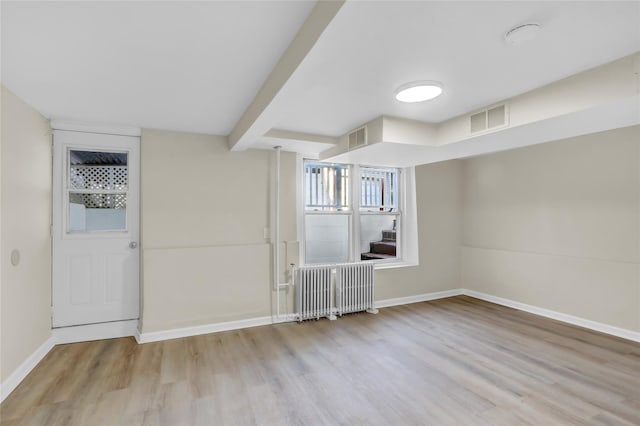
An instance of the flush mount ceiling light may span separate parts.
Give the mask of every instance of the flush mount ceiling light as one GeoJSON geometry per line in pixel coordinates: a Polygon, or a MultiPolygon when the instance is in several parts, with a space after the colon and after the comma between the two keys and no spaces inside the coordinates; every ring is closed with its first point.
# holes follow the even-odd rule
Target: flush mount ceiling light
{"type": "Polygon", "coordinates": [[[507,31],[504,37],[506,42],[511,45],[516,45],[532,40],[536,38],[542,26],[538,23],[532,22],[519,25],[507,31]]]}
{"type": "Polygon", "coordinates": [[[395,97],[398,101],[410,103],[421,102],[433,99],[439,96],[442,92],[442,86],[439,82],[431,81],[416,81],[400,86],[395,93],[395,97]]]}

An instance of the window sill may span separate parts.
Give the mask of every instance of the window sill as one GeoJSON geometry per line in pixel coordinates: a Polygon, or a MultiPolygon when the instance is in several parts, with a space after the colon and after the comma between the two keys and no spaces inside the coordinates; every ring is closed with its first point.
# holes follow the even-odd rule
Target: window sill
{"type": "Polygon", "coordinates": [[[381,270],[401,268],[418,266],[419,264],[418,262],[406,261],[402,261],[386,262],[382,262],[374,263],[374,270],[381,270]]]}
{"type": "MultiPolygon", "coordinates": [[[[407,261],[393,261],[389,262],[373,262],[375,270],[380,270],[402,268],[419,266],[419,262],[407,261]]],[[[336,263],[328,263],[316,263],[300,265],[300,267],[326,266],[331,265],[336,265],[341,264],[340,262],[336,263]]],[[[349,264],[353,264],[353,262],[345,262],[349,264]]]]}

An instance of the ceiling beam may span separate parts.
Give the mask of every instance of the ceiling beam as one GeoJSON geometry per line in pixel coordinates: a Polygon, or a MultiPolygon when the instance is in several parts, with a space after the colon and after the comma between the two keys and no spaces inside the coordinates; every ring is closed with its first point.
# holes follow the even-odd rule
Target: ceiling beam
{"type": "Polygon", "coordinates": [[[271,129],[264,134],[265,139],[266,138],[283,139],[297,141],[302,141],[320,143],[334,145],[338,144],[339,138],[329,136],[314,134],[299,132],[285,130],[279,129],[271,129]]]}
{"type": "Polygon", "coordinates": [[[346,0],[319,0],[297,34],[284,53],[249,106],[236,124],[228,138],[229,148],[235,152],[249,148],[253,141],[259,138],[271,128],[271,124],[266,116],[267,109],[280,93],[288,81],[313,47],[343,5],[346,0]]]}

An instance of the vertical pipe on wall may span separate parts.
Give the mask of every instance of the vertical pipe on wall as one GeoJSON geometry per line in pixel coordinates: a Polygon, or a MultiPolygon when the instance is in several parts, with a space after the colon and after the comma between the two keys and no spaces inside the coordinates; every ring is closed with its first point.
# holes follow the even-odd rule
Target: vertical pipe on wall
{"type": "Polygon", "coordinates": [[[278,320],[280,317],[280,162],[281,146],[275,146],[276,154],[275,177],[275,207],[274,240],[274,278],[273,283],[276,294],[276,315],[278,320]]]}

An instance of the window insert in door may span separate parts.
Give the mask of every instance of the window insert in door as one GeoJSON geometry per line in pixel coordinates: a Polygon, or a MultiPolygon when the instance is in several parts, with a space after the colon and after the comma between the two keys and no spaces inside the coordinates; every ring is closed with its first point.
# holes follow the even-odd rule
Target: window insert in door
{"type": "Polygon", "coordinates": [[[128,152],[89,151],[78,149],[68,149],[67,154],[67,233],[77,233],[103,231],[127,231],[126,209],[128,193],[128,152]]]}

